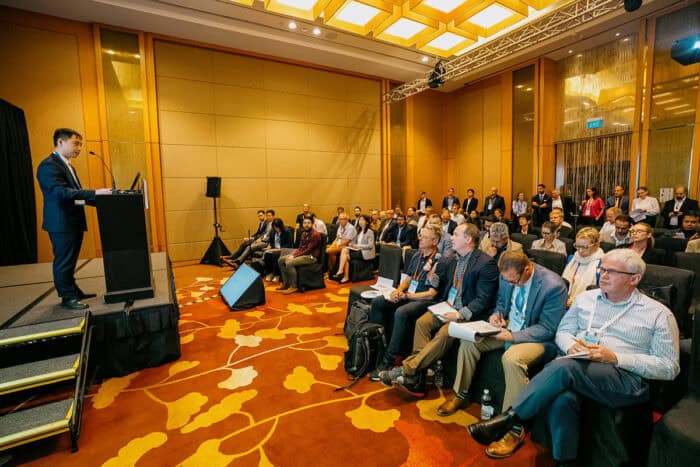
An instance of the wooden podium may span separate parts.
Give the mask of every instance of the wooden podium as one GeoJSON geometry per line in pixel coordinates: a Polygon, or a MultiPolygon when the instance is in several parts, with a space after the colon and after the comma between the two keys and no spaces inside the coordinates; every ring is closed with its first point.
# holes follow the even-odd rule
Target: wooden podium
{"type": "Polygon", "coordinates": [[[105,303],[116,303],[132,300],[154,298],[151,263],[143,195],[137,191],[120,191],[110,195],[96,196],[96,204],[104,262],[104,267],[107,292],[104,297],[105,303]]]}

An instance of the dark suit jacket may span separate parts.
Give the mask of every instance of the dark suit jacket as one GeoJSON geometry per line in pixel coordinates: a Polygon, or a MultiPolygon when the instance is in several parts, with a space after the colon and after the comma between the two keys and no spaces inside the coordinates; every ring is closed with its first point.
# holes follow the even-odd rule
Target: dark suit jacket
{"type": "Polygon", "coordinates": [[[394,226],[393,236],[395,240],[401,247],[408,246],[412,248],[417,248],[417,232],[415,227],[407,224],[405,224],[401,231],[400,236],[398,230],[398,225],[394,226]]]}
{"type": "Polygon", "coordinates": [[[303,219],[305,215],[303,212],[297,215],[295,223],[296,222],[301,228],[303,221],[303,219]]]}
{"type": "MultiPolygon", "coordinates": [[[[430,199],[426,197],[425,202],[425,206],[426,208],[433,205],[431,200],[430,199]]],[[[418,199],[416,203],[416,210],[419,211],[420,209],[420,199],[418,199]]]]}
{"type": "Polygon", "coordinates": [[[478,199],[474,197],[470,199],[466,198],[463,200],[462,207],[465,213],[465,215],[478,208],[478,199]]]}
{"type": "Polygon", "coordinates": [[[397,225],[395,220],[391,219],[387,221],[387,220],[381,222],[379,229],[377,233],[377,243],[380,241],[387,242],[391,242],[395,241],[395,236],[394,229],[397,225]],[[386,231],[384,230],[387,223],[386,231]],[[382,237],[382,232],[385,234],[382,237]]]}
{"type": "Polygon", "coordinates": [[[535,202],[539,204],[546,203],[548,207],[542,208],[531,206],[533,210],[533,216],[540,224],[545,221],[549,220],[549,213],[551,210],[551,196],[545,193],[543,196],[543,200],[544,201],[540,202],[539,194],[535,194],[531,199],[531,203],[535,202]]]}
{"type": "MultiPolygon", "coordinates": [[[[499,272],[495,259],[477,249],[472,252],[467,265],[466,274],[462,280],[461,289],[462,304],[468,308],[471,313],[469,320],[487,320],[495,304],[498,293],[499,272]]],[[[445,271],[445,279],[440,281],[445,283],[441,287],[443,300],[447,299],[452,283],[457,262],[457,254],[450,258],[445,271]]]]}
{"type": "Polygon", "coordinates": [[[44,197],[43,216],[42,228],[48,232],[75,232],[86,231],[87,227],[84,206],[75,204],[75,200],[83,200],[90,204],[94,204],[95,196],[95,190],[85,190],[80,187],[80,181],[76,184],[68,168],[59,155],[53,153],[41,162],[37,169],[37,179],[44,197]]]}
{"type": "MultiPolygon", "coordinates": [[[[534,272],[531,286],[527,301],[525,316],[525,324],[523,329],[512,333],[514,344],[526,342],[536,342],[543,343],[545,347],[545,359],[549,360],[557,354],[557,348],[554,340],[557,328],[566,308],[568,293],[567,287],[560,276],[538,264],[534,264],[534,272]]],[[[497,303],[494,313],[501,312],[505,318],[509,316],[514,288],[510,283],[500,277],[497,303]]]]}
{"type": "Polygon", "coordinates": [[[573,215],[577,213],[577,206],[571,197],[567,196],[561,196],[564,213],[564,220],[572,224],[573,220],[573,215]]]}
{"type": "MultiPolygon", "coordinates": [[[[674,211],[675,199],[671,199],[665,203],[661,215],[663,219],[665,228],[674,228],[674,227],[670,225],[670,220],[668,214],[674,211]]],[[[698,211],[698,201],[688,198],[686,198],[681,206],[680,212],[686,213],[689,211],[698,211]]],[[[682,220],[683,216],[679,216],[678,222],[678,226],[676,228],[680,228],[682,224],[682,220]]]]}
{"type": "Polygon", "coordinates": [[[503,197],[497,194],[493,201],[491,209],[488,209],[488,204],[491,197],[487,197],[484,201],[484,211],[485,215],[492,215],[495,209],[500,208],[505,216],[505,202],[503,197]]]}
{"type": "Polygon", "coordinates": [[[559,229],[559,237],[562,238],[575,238],[574,232],[573,229],[562,225],[559,229]]]}
{"type": "Polygon", "coordinates": [[[263,223],[259,223],[259,226],[255,233],[252,235],[253,239],[257,239],[262,238],[266,235],[268,222],[266,221],[261,222],[263,223]]]}
{"type": "MultiPolygon", "coordinates": [[[[443,199],[442,204],[442,208],[448,208],[449,196],[445,196],[443,199]]],[[[460,201],[458,197],[454,196],[453,197],[453,204],[455,204],[460,205],[460,201]]]]}
{"type": "MultiPolygon", "coordinates": [[[[281,231],[280,240],[280,248],[293,248],[293,229],[290,227],[286,227],[281,231]]],[[[270,234],[270,247],[274,249],[274,239],[275,233],[273,228],[270,234]]]]}
{"type": "MultiPolygon", "coordinates": [[[[628,214],[629,212],[629,198],[627,195],[623,195],[621,204],[620,208],[624,214],[628,214]]],[[[606,209],[615,205],[615,198],[616,197],[612,196],[608,198],[607,199],[605,205],[606,209]]]]}
{"type": "MultiPolygon", "coordinates": [[[[665,265],[665,257],[666,255],[665,250],[648,246],[644,252],[642,258],[646,264],[665,265]]],[[[629,248],[630,246],[629,244],[625,244],[614,248],[614,249],[629,248]]]]}
{"type": "MultiPolygon", "coordinates": [[[[449,221],[448,222],[448,232],[451,236],[457,226],[457,224],[455,221],[451,220],[449,221]]],[[[441,225],[441,229],[442,229],[444,224],[442,222],[441,225]]]]}

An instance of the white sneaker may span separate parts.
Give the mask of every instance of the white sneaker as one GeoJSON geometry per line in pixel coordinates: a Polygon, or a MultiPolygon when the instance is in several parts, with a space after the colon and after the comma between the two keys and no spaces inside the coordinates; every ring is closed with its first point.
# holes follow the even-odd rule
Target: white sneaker
{"type": "Polygon", "coordinates": [[[272,278],[272,282],[278,282],[280,281],[280,277],[278,276],[273,276],[272,278]]]}
{"type": "Polygon", "coordinates": [[[270,282],[271,282],[273,278],[273,274],[269,274],[265,277],[265,281],[270,282]]]}

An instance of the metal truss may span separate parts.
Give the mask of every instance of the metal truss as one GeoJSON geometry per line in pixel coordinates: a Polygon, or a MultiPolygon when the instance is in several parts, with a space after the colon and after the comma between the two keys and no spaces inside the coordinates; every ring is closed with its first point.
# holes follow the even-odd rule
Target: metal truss
{"type": "MultiPolygon", "coordinates": [[[[594,20],[623,7],[623,0],[575,0],[574,1],[539,18],[515,30],[472,50],[448,62],[444,62],[444,71],[436,77],[445,81],[458,78],[467,73],[515,53],[594,20]]],[[[421,78],[397,87],[383,95],[386,102],[396,102],[421,92],[429,88],[430,72],[425,78],[421,78]]]]}

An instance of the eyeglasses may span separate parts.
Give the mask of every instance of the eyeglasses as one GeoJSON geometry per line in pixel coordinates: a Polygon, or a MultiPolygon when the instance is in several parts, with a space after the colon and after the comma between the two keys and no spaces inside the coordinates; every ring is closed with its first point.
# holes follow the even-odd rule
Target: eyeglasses
{"type": "Polygon", "coordinates": [[[634,272],[619,271],[619,270],[604,268],[605,267],[600,267],[599,271],[600,271],[601,276],[607,274],[621,274],[628,275],[632,276],[638,274],[634,272]]]}
{"type": "Polygon", "coordinates": [[[629,232],[631,234],[647,233],[651,233],[649,232],[648,232],[644,229],[630,229],[629,232]]]}
{"type": "Polygon", "coordinates": [[[550,235],[554,232],[542,231],[541,230],[541,234],[544,236],[550,235]]]}
{"type": "Polygon", "coordinates": [[[578,250],[586,250],[590,249],[593,245],[588,245],[574,244],[574,248],[578,250]]]}
{"type": "Polygon", "coordinates": [[[521,280],[524,272],[524,270],[520,272],[520,273],[515,281],[511,280],[507,280],[508,283],[513,286],[517,286],[521,280]]]}

